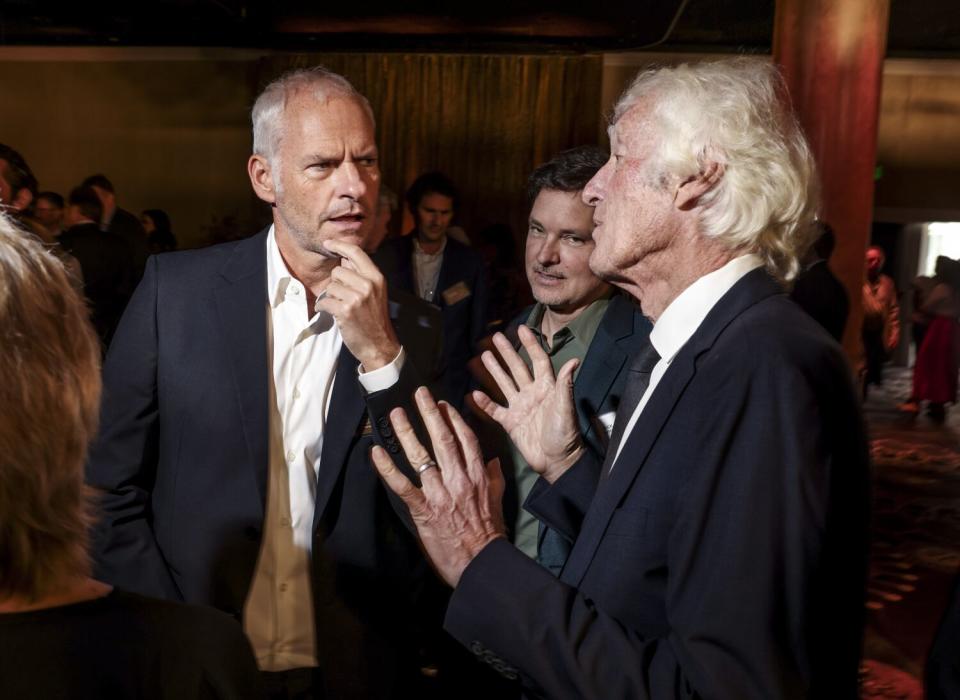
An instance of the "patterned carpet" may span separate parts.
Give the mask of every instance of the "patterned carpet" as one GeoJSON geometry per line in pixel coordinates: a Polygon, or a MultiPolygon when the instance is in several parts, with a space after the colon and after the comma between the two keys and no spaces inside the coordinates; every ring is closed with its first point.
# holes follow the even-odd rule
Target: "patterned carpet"
{"type": "Polygon", "coordinates": [[[872,387],[865,405],[874,467],[873,541],[868,589],[868,623],[862,679],[862,697],[870,699],[922,699],[922,671],[927,651],[948,598],[952,582],[960,564],[960,407],[949,412],[946,421],[939,424],[925,415],[915,416],[898,412],[896,406],[910,394],[910,373],[902,369],[887,369],[884,387],[872,387]]]}

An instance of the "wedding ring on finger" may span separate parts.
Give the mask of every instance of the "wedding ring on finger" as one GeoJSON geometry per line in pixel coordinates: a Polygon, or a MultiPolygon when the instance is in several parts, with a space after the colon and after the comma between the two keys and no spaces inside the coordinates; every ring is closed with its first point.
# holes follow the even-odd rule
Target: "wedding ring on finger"
{"type": "Polygon", "coordinates": [[[430,459],[422,464],[417,468],[417,473],[422,475],[426,471],[432,468],[440,470],[437,464],[434,460],[430,459]]]}

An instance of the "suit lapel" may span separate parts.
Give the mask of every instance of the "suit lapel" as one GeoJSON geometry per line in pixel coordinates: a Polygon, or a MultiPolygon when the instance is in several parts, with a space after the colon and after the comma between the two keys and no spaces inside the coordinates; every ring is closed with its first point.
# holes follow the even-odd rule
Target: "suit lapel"
{"type": "Polygon", "coordinates": [[[266,267],[266,231],[238,244],[220,272],[220,278],[214,289],[214,297],[222,333],[225,340],[226,360],[231,366],[240,409],[242,434],[247,446],[259,491],[261,504],[265,505],[268,462],[268,422],[269,373],[266,318],[267,312],[266,267]]]}
{"type": "Polygon", "coordinates": [[[579,585],[595,553],[614,511],[645,463],[648,455],[674,407],[695,373],[693,358],[677,356],[661,380],[633,430],[627,439],[609,476],[602,475],[574,548],[563,571],[563,580],[574,585],[579,585]]]}
{"type": "Polygon", "coordinates": [[[396,286],[409,292],[415,294],[417,289],[414,278],[412,257],[413,251],[413,234],[400,239],[401,243],[398,246],[398,254],[395,262],[396,266],[396,278],[395,282],[396,286]]]}
{"type": "Polygon", "coordinates": [[[629,318],[624,322],[621,306],[615,296],[612,300],[582,362],[582,369],[577,376],[574,388],[574,400],[577,408],[580,432],[602,454],[606,440],[602,440],[597,433],[596,417],[604,409],[604,405],[613,384],[628,358],[627,354],[620,346],[618,341],[633,334],[632,311],[629,318]]]}
{"type": "Polygon", "coordinates": [[[450,280],[453,275],[453,268],[455,264],[455,255],[452,251],[452,247],[448,239],[447,245],[443,253],[443,257],[437,279],[437,287],[433,302],[442,308],[447,306],[443,293],[451,284],[450,280]]]}
{"type": "Polygon", "coordinates": [[[349,451],[361,422],[365,415],[366,406],[357,375],[357,361],[344,344],[338,360],[333,390],[327,415],[328,419],[325,426],[319,473],[318,472],[315,505],[314,528],[319,522],[346,462],[349,451]]]}
{"type": "Polygon", "coordinates": [[[749,273],[736,283],[713,307],[697,330],[676,356],[659,383],[625,444],[609,476],[601,478],[573,549],[561,574],[562,581],[574,586],[580,585],[593,558],[615,509],[625,497],[645,463],[671,413],[695,374],[697,357],[711,347],[724,329],[750,306],[784,290],[761,268],[749,273]]]}

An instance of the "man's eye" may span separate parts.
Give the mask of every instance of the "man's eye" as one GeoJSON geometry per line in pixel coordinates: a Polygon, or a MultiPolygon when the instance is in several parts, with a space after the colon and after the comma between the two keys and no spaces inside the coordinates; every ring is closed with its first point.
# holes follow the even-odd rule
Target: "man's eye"
{"type": "Polygon", "coordinates": [[[530,226],[528,230],[528,235],[533,236],[539,237],[545,235],[542,229],[534,226],[530,226]]]}
{"type": "Polygon", "coordinates": [[[582,245],[586,242],[583,238],[576,236],[569,235],[571,236],[564,236],[563,241],[568,245],[577,247],[582,245]]]}
{"type": "Polygon", "coordinates": [[[364,167],[373,167],[377,165],[377,158],[373,157],[363,158],[359,159],[360,165],[364,167]]]}

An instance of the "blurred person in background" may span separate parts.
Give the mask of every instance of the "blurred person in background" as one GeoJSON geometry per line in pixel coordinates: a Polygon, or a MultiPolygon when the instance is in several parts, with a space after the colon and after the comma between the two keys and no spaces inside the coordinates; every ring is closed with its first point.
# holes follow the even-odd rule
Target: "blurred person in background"
{"type": "Polygon", "coordinates": [[[44,191],[37,195],[33,209],[34,218],[43,226],[46,232],[45,239],[56,241],[63,232],[64,199],[60,194],[50,191],[44,191]]]}
{"type": "Polygon", "coordinates": [[[60,221],[62,217],[63,203],[62,197],[52,192],[37,193],[37,181],[29,165],[19,152],[7,145],[0,143],[0,209],[13,217],[21,228],[33,234],[47,245],[50,251],[59,258],[67,268],[72,282],[77,289],[82,288],[83,275],[79,262],[61,247],[57,237],[61,230],[60,221]]]}
{"type": "Polygon", "coordinates": [[[134,286],[142,277],[148,252],[144,229],[139,220],[134,214],[118,206],[115,188],[112,182],[104,174],[96,174],[88,177],[81,183],[83,187],[91,187],[102,203],[102,215],[99,223],[101,230],[112,233],[124,239],[129,247],[132,255],[132,264],[131,273],[134,286]]]}
{"type": "Polygon", "coordinates": [[[957,320],[960,313],[960,300],[957,293],[960,264],[945,256],[938,256],[935,266],[934,284],[919,310],[927,320],[926,327],[914,367],[911,397],[898,407],[903,411],[916,414],[920,409],[920,401],[929,401],[928,414],[937,422],[945,419],[945,403],[956,403],[958,384],[958,352],[960,348],[960,327],[957,320]]]}
{"type": "Polygon", "coordinates": [[[419,176],[407,191],[405,199],[415,222],[415,228],[406,235],[382,245],[375,260],[392,287],[403,289],[440,308],[443,318],[445,381],[445,396],[460,408],[471,381],[467,365],[478,349],[478,343],[486,332],[488,287],[482,259],[478,253],[449,235],[459,204],[459,197],[456,187],[449,177],[439,172],[429,172],[419,176]]]}
{"type": "Polygon", "coordinates": [[[863,317],[862,340],[864,347],[865,377],[863,390],[865,396],[869,385],[882,385],[882,365],[898,345],[900,334],[899,308],[895,284],[889,276],[882,273],[885,261],[885,252],[878,246],[870,246],[866,252],[866,277],[862,290],[863,317]]]}
{"type": "Polygon", "coordinates": [[[91,187],[79,186],[70,191],[64,221],[68,228],[61,236],[60,241],[66,251],[77,259],[82,270],[83,290],[90,304],[91,320],[101,340],[104,352],[108,348],[132,290],[131,271],[131,251],[125,240],[110,231],[102,231],[98,225],[102,212],[100,200],[91,187]]]}
{"type": "Polygon", "coordinates": [[[849,311],[849,299],[842,284],[831,271],[828,264],[834,250],[836,238],[832,227],[825,222],[817,221],[814,225],[817,232],[816,239],[804,256],[802,268],[794,282],[790,297],[827,331],[836,341],[841,343],[849,311]]]}
{"type": "Polygon", "coordinates": [[[10,146],[0,143],[0,209],[17,218],[30,210],[37,190],[37,181],[22,155],[10,146]]]}
{"type": "Polygon", "coordinates": [[[0,214],[0,325],[4,330],[4,342],[0,344],[0,403],[5,408],[0,414],[0,550],[0,697],[9,698],[251,698],[260,697],[260,681],[251,650],[238,624],[222,613],[149,599],[120,591],[92,578],[87,531],[93,519],[90,495],[82,480],[88,443],[96,429],[101,387],[99,347],[81,297],[73,289],[63,266],[36,241],[15,228],[11,220],[0,214]]]}
{"type": "Polygon", "coordinates": [[[177,249],[177,241],[175,235],[173,234],[169,217],[165,211],[160,209],[150,209],[142,212],[140,220],[146,234],[147,248],[149,254],[172,251],[177,249]]]}

